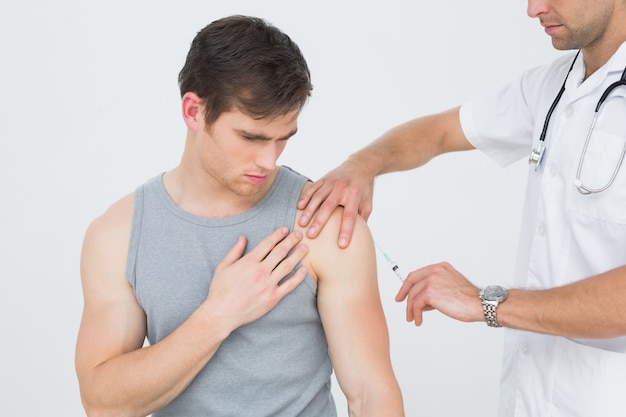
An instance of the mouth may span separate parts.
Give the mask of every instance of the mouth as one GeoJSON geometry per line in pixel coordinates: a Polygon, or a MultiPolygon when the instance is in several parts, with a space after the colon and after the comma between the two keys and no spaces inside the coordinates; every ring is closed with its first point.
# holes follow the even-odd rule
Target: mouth
{"type": "Polygon", "coordinates": [[[266,181],[268,177],[268,175],[258,175],[246,174],[245,176],[248,180],[249,181],[254,184],[260,184],[266,181]]]}
{"type": "Polygon", "coordinates": [[[541,24],[544,28],[545,33],[549,35],[551,35],[555,32],[560,28],[562,27],[562,25],[553,23],[541,22],[541,24]]]}
{"type": "Polygon", "coordinates": [[[545,32],[549,35],[551,35],[558,30],[561,26],[557,25],[553,26],[549,26],[545,27],[545,32]]]}

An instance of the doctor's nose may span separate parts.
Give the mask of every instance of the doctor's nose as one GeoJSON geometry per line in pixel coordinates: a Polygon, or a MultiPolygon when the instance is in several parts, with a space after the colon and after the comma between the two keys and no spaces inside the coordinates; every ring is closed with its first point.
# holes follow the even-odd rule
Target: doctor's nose
{"type": "Polygon", "coordinates": [[[543,14],[548,12],[549,8],[549,1],[543,0],[528,0],[527,5],[527,12],[528,16],[532,18],[536,18],[543,14]]]}

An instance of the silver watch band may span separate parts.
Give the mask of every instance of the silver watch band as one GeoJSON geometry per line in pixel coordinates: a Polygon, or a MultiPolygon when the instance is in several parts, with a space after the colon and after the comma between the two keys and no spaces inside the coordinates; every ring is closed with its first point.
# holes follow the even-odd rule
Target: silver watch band
{"type": "Polygon", "coordinates": [[[483,309],[485,320],[488,326],[493,327],[501,327],[497,320],[497,316],[496,309],[497,311],[498,301],[493,301],[483,300],[483,309]]]}

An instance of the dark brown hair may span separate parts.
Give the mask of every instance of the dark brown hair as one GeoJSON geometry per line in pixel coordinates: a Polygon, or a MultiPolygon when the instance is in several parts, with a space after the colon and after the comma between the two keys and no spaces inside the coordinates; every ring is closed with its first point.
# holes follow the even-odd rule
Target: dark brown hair
{"type": "Polygon", "coordinates": [[[194,92],[204,101],[206,125],[210,126],[223,112],[236,108],[257,119],[276,117],[302,108],[311,94],[312,86],[308,66],[298,46],[285,34],[277,28],[260,18],[241,16],[230,16],[213,22],[201,30],[193,40],[184,65],[178,78],[181,96],[188,92],[194,92]]]}

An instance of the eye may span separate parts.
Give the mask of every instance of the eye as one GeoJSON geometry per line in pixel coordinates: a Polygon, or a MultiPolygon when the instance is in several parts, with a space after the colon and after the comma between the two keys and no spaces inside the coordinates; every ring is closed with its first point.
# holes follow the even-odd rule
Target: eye
{"type": "Polygon", "coordinates": [[[247,141],[260,141],[264,139],[259,137],[260,136],[245,134],[240,134],[241,138],[247,141]]]}

